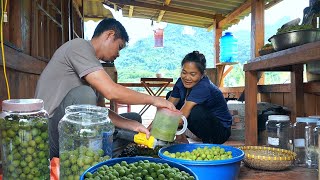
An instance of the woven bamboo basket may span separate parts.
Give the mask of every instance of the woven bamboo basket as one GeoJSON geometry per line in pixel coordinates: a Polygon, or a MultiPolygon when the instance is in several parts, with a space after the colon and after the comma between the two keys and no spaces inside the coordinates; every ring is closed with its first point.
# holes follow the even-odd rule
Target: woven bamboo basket
{"type": "Polygon", "coordinates": [[[277,148],[258,146],[240,146],[242,147],[238,147],[245,152],[245,157],[243,161],[245,165],[251,168],[263,170],[278,171],[287,169],[293,166],[293,165],[296,155],[294,152],[287,150],[277,148]]]}

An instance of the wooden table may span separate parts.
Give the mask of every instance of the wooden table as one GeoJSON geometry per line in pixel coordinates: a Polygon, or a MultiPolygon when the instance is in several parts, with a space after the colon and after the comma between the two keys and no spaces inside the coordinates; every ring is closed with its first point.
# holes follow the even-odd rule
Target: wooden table
{"type": "MultiPolygon", "coordinates": [[[[173,82],[173,78],[141,78],[141,82],[144,87],[147,91],[149,95],[154,96],[160,96],[161,94],[170,83],[173,82]],[[155,93],[151,88],[152,87],[156,86],[154,85],[160,85],[155,93]]],[[[141,115],[143,115],[146,110],[152,105],[146,103],[139,113],[141,115]]]]}
{"type": "Polygon", "coordinates": [[[303,65],[309,62],[320,61],[320,42],[316,42],[314,43],[310,43],[262,56],[253,59],[248,63],[244,65],[245,77],[245,145],[258,145],[257,114],[257,96],[258,90],[257,86],[258,80],[258,72],[271,71],[290,71],[291,75],[290,92],[290,97],[291,107],[289,107],[291,111],[291,122],[295,122],[296,116],[304,116],[304,102],[303,79],[303,65]]]}

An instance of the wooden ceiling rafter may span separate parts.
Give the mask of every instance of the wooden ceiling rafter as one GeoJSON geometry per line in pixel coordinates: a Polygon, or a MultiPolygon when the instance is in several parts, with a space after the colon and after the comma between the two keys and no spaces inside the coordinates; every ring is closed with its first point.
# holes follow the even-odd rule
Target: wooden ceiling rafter
{"type": "MultiPolygon", "coordinates": [[[[248,0],[239,7],[231,13],[227,15],[224,19],[217,20],[218,24],[218,28],[226,28],[227,25],[231,23],[232,24],[237,24],[240,20],[240,18],[239,17],[246,12],[250,12],[251,10],[251,0],[248,0]]],[[[283,0],[272,0],[266,4],[265,9],[268,9],[278,3],[282,1],[283,0]]],[[[211,31],[213,29],[214,25],[214,23],[207,28],[207,31],[211,31]]]]}
{"type": "Polygon", "coordinates": [[[129,18],[131,18],[133,14],[134,6],[130,6],[129,9],[129,18]]]}
{"type": "MultiPolygon", "coordinates": [[[[158,23],[161,21],[166,11],[164,10],[160,10],[157,20],[158,23]]],[[[171,0],[165,0],[164,3],[165,6],[168,6],[170,4],[171,0]]]]}
{"type": "Polygon", "coordinates": [[[117,4],[113,4],[113,9],[116,11],[120,10],[118,9],[118,5],[117,4]]]}
{"type": "Polygon", "coordinates": [[[251,0],[248,0],[231,13],[225,17],[225,18],[218,22],[218,28],[224,29],[222,28],[226,27],[226,25],[230,23],[234,20],[238,18],[237,17],[245,12],[250,11],[251,7],[251,0]]]}
{"type": "Polygon", "coordinates": [[[107,0],[103,3],[114,3],[118,5],[126,5],[131,6],[129,5],[136,6],[146,8],[154,9],[158,10],[162,10],[167,11],[179,13],[186,14],[203,17],[210,18],[215,18],[215,16],[214,14],[206,13],[190,10],[178,8],[172,7],[165,5],[160,5],[148,3],[138,2],[139,1],[123,0],[107,0]]]}

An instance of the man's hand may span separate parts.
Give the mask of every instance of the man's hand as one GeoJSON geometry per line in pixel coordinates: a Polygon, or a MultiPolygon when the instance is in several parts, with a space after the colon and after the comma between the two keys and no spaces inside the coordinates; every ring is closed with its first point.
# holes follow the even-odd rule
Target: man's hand
{"type": "Polygon", "coordinates": [[[170,102],[160,97],[154,97],[154,101],[152,105],[153,105],[160,108],[167,108],[171,110],[175,111],[177,110],[173,103],[170,102]]]}
{"type": "Polygon", "coordinates": [[[134,131],[144,133],[146,134],[146,138],[149,139],[150,135],[150,133],[148,129],[143,125],[139,123],[134,129],[134,131]]]}

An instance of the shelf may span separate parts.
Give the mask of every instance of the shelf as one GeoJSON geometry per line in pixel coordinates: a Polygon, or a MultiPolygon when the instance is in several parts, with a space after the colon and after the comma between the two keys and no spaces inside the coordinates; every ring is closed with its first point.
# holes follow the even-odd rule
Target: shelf
{"type": "MultiPolygon", "coordinates": [[[[307,63],[316,61],[320,61],[320,41],[316,42],[310,43],[288,49],[261,56],[253,59],[248,63],[244,65],[245,77],[245,145],[257,145],[258,143],[257,120],[258,116],[257,111],[257,106],[258,80],[258,76],[259,72],[268,71],[290,71],[291,83],[285,86],[287,90],[291,94],[287,97],[290,98],[291,106],[289,107],[291,111],[291,122],[295,122],[296,117],[304,116],[304,94],[303,71],[303,65],[307,63]]],[[[312,85],[308,83],[307,85],[307,89],[317,92],[319,87],[319,83],[312,83],[312,85]]],[[[266,88],[269,86],[262,86],[260,88],[266,88]]]]}
{"type": "Polygon", "coordinates": [[[320,60],[320,41],[317,42],[311,43],[310,43],[299,46],[284,50],[276,52],[255,58],[251,60],[251,61],[244,65],[244,71],[291,71],[291,67],[292,65],[303,64],[314,61],[320,60]]]}

